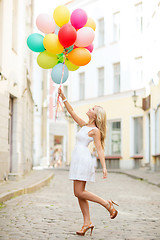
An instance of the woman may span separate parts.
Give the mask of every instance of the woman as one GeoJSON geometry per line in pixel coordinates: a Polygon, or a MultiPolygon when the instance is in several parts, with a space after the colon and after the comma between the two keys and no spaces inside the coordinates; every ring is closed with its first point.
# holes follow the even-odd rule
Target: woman
{"type": "Polygon", "coordinates": [[[72,154],[72,159],[70,167],[69,179],[73,180],[74,184],[74,194],[78,199],[79,205],[83,215],[84,223],[80,231],[75,232],[79,235],[83,235],[84,236],[87,230],[91,229],[91,235],[94,227],[90,219],[89,206],[88,201],[90,201],[98,203],[108,210],[110,214],[110,218],[113,219],[117,216],[118,211],[113,207],[113,204],[119,205],[110,200],[105,200],[98,196],[92,193],[85,190],[86,182],[89,181],[95,182],[95,174],[94,163],[92,159],[91,154],[88,148],[88,144],[92,141],[94,141],[98,156],[102,165],[103,171],[103,179],[107,178],[107,171],[105,163],[104,152],[104,142],[106,135],[106,114],[103,108],[99,106],[95,106],[86,113],[89,119],[88,124],[78,116],[77,116],[72,107],[67,100],[61,88],[59,88],[58,93],[64,103],[67,110],[70,114],[74,121],[78,123],[81,128],[79,132],[77,133],[76,138],[76,145],[72,154]]]}

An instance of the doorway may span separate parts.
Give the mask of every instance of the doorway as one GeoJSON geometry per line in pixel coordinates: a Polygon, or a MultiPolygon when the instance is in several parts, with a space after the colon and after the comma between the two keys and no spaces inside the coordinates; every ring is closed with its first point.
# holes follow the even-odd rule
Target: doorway
{"type": "Polygon", "coordinates": [[[57,168],[58,167],[63,167],[64,163],[64,136],[54,135],[52,140],[53,142],[51,143],[50,150],[50,166],[57,168]]]}

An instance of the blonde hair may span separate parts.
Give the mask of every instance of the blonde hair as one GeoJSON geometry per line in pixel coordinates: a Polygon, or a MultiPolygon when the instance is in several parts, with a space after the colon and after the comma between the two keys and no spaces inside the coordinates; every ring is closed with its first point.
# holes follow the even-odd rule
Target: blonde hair
{"type": "Polygon", "coordinates": [[[96,115],[95,123],[96,127],[100,130],[101,138],[101,143],[103,150],[105,146],[105,141],[107,128],[106,115],[106,113],[104,109],[100,106],[98,106],[96,105],[97,112],[96,115]]]}

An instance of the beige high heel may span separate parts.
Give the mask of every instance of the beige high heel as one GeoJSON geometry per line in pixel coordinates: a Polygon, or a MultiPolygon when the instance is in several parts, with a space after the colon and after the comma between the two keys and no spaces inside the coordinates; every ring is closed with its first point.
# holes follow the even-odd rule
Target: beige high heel
{"type": "Polygon", "coordinates": [[[76,232],[77,235],[84,236],[86,232],[90,229],[91,229],[90,236],[92,235],[92,230],[93,232],[94,224],[93,226],[91,222],[90,225],[83,225],[81,229],[81,230],[76,232]]]}
{"type": "Polygon", "coordinates": [[[110,213],[110,218],[113,219],[117,216],[118,212],[113,206],[114,203],[115,205],[120,206],[118,204],[111,200],[108,200],[108,202],[110,206],[108,210],[110,213]]]}

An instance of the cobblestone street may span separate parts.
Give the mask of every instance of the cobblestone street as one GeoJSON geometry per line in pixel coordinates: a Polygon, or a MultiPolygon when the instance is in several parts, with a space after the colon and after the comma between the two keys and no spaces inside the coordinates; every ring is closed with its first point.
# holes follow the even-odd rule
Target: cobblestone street
{"type": "Polygon", "coordinates": [[[108,212],[101,206],[95,203],[90,203],[91,220],[95,227],[93,231],[93,235],[90,238],[89,231],[85,237],[78,236],[74,233],[81,228],[83,221],[76,197],[74,197],[72,189],[72,181],[68,180],[68,171],[54,170],[55,175],[50,184],[50,185],[43,188],[32,194],[27,194],[11,199],[1,206],[0,213],[0,240],[20,240],[37,239],[41,240],[54,239],[82,239],[113,240],[119,240],[124,239],[128,240],[153,239],[160,239],[160,188],[147,183],[143,181],[133,179],[123,174],[109,173],[107,180],[102,179],[102,173],[98,172],[96,174],[96,183],[87,183],[87,189],[106,199],[112,199],[118,203],[119,203],[120,207],[118,207],[119,213],[116,219],[110,220],[108,212]]]}

